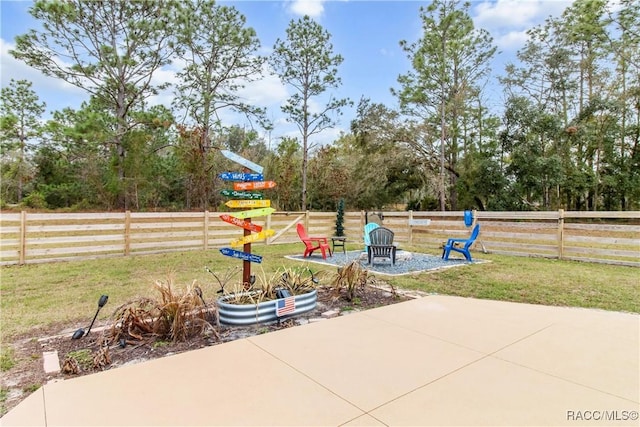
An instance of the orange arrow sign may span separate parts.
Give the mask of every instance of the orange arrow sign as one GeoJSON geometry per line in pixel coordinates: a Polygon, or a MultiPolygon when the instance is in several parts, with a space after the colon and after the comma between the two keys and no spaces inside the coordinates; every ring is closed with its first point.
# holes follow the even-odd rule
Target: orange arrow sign
{"type": "Polygon", "coordinates": [[[224,213],[223,215],[219,215],[221,219],[226,222],[243,228],[251,231],[258,232],[262,231],[262,227],[256,224],[251,223],[224,213]]]}
{"type": "Polygon", "coordinates": [[[234,182],[234,190],[238,191],[243,190],[253,190],[270,189],[276,187],[276,183],[273,181],[258,181],[254,182],[234,182]]]}

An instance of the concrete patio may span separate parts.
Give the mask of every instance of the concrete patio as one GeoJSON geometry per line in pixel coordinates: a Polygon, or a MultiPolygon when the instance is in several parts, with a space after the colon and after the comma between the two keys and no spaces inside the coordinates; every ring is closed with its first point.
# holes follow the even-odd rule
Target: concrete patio
{"type": "Polygon", "coordinates": [[[61,382],[44,385],[0,420],[1,425],[83,426],[100,425],[237,425],[356,426],[409,425],[413,426],[450,425],[560,426],[637,425],[640,402],[640,319],[638,315],[583,309],[552,307],[443,296],[429,296],[420,299],[353,314],[61,382]]]}

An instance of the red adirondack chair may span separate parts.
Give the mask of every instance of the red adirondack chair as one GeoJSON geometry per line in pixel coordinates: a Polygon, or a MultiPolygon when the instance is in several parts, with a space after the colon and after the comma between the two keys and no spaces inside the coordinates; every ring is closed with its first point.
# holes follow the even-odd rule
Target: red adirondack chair
{"type": "Polygon", "coordinates": [[[321,250],[323,259],[326,259],[326,253],[328,250],[329,256],[333,256],[328,242],[327,237],[309,237],[302,223],[297,223],[297,232],[301,240],[305,245],[305,249],[303,257],[311,256],[312,253],[317,249],[321,250]]]}

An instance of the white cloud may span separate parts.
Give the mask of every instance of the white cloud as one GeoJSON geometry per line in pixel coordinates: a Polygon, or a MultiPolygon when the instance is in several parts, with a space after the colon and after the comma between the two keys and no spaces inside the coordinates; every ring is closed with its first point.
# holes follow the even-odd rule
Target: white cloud
{"type": "Polygon", "coordinates": [[[475,27],[486,30],[492,35],[497,46],[500,50],[514,51],[522,47],[527,39],[526,30],[543,23],[548,16],[560,16],[565,9],[576,0],[500,0],[494,1],[484,0],[473,4],[472,15],[475,27]]]}
{"type": "Polygon", "coordinates": [[[289,96],[286,88],[277,76],[269,72],[268,68],[266,65],[264,71],[264,76],[258,80],[246,83],[244,88],[240,90],[238,94],[247,102],[256,105],[265,107],[274,106],[279,107],[286,99],[289,96]]]}
{"type": "Polygon", "coordinates": [[[2,71],[0,74],[0,83],[2,87],[7,87],[10,83],[11,79],[18,80],[26,80],[32,82],[32,90],[37,94],[41,101],[43,100],[47,103],[46,107],[48,111],[59,110],[68,107],[77,108],[83,100],[87,100],[89,96],[86,91],[70,84],[61,79],[47,76],[42,73],[38,70],[15,58],[9,54],[9,50],[14,49],[15,45],[0,38],[0,63],[2,71]]]}
{"type": "Polygon", "coordinates": [[[307,15],[313,18],[318,18],[323,14],[324,10],[324,6],[323,4],[325,0],[292,0],[289,9],[294,14],[302,16],[307,15]]]}
{"type": "Polygon", "coordinates": [[[522,31],[511,31],[505,34],[499,35],[494,38],[494,42],[500,49],[505,50],[516,50],[524,46],[524,45],[528,39],[528,36],[525,29],[522,31]]]}

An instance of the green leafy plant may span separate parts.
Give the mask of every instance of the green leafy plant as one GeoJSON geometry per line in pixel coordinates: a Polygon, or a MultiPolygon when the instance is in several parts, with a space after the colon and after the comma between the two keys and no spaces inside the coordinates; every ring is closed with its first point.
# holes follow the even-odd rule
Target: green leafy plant
{"type": "Polygon", "coordinates": [[[310,292],[320,283],[320,279],[307,267],[282,267],[269,276],[262,269],[261,274],[256,276],[256,281],[250,290],[246,291],[237,286],[232,292],[225,294],[226,297],[225,302],[232,304],[257,304],[265,301],[274,300],[279,298],[277,294],[278,290],[286,290],[292,295],[298,295],[310,292]]]}

